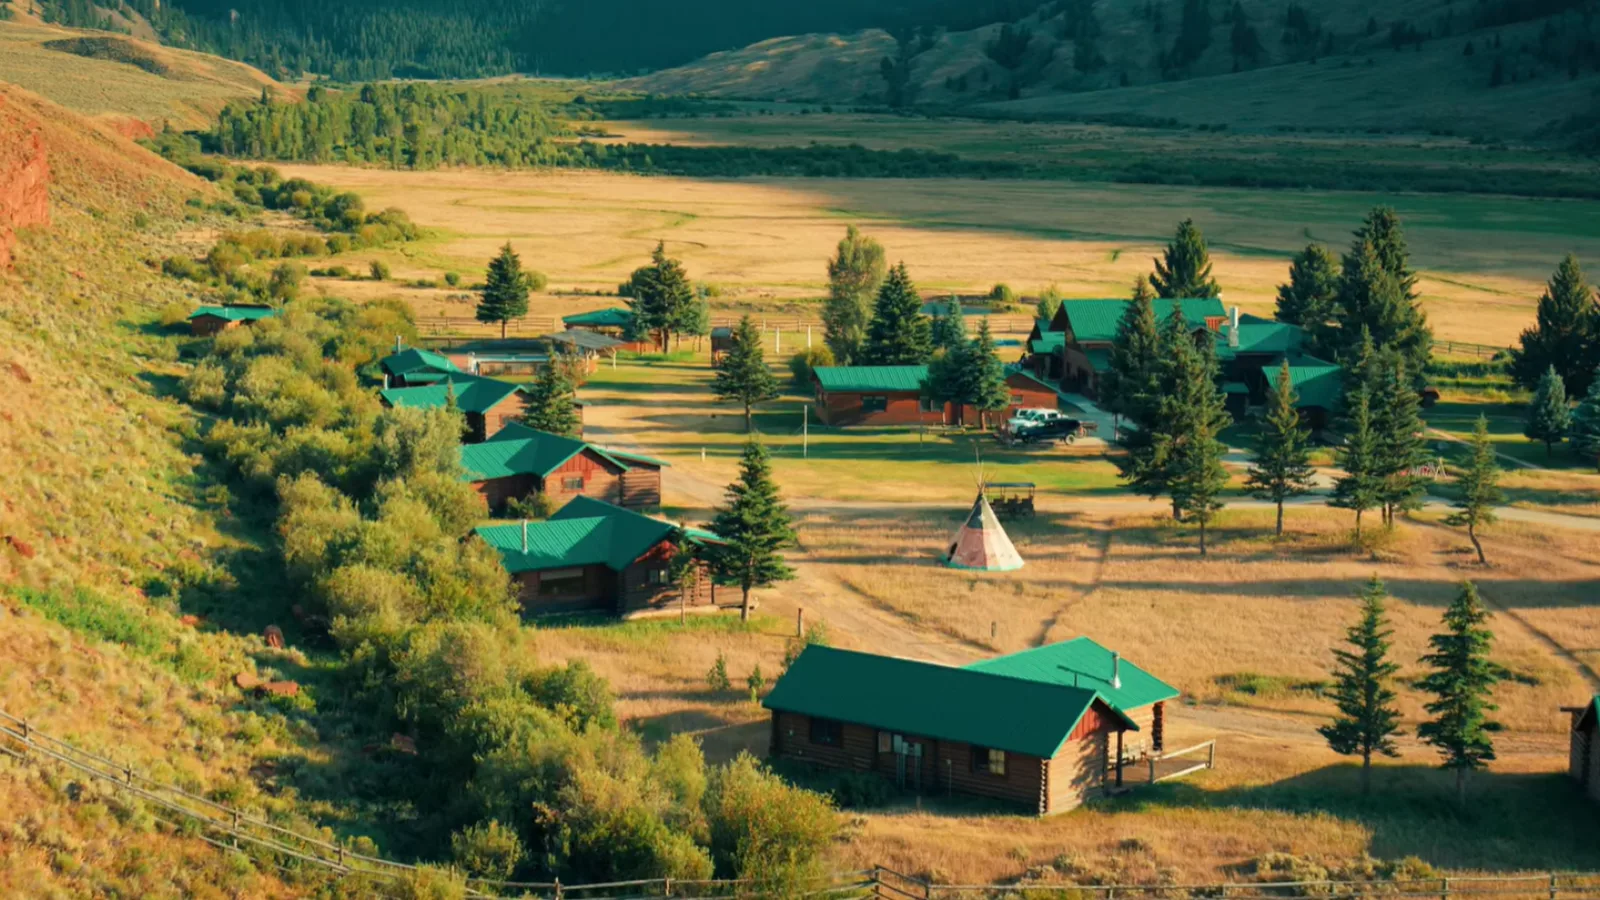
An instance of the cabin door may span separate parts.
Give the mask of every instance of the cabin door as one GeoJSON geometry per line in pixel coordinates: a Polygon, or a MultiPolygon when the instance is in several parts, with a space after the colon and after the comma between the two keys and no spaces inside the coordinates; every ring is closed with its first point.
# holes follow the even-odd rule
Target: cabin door
{"type": "Polygon", "coordinates": [[[892,740],[892,749],[896,758],[896,784],[903,789],[909,785],[913,790],[920,790],[922,782],[922,763],[924,752],[924,744],[918,741],[908,740],[901,735],[893,735],[892,740]]]}

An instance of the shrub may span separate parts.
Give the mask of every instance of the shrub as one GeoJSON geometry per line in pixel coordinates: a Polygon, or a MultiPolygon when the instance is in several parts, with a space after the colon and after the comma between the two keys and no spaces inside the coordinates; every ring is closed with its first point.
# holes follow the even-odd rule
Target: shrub
{"type": "Polygon", "coordinates": [[[158,322],[162,327],[171,328],[186,324],[189,316],[193,310],[190,304],[180,301],[175,302],[164,305],[158,313],[158,322]]]}
{"type": "Polygon", "coordinates": [[[728,675],[726,657],[720,650],[716,659],[707,675],[707,683],[710,690],[719,693],[731,690],[731,681],[728,675]]]}
{"type": "Polygon", "coordinates": [[[538,672],[527,681],[528,693],[540,704],[556,712],[575,730],[581,731],[592,726],[602,728],[614,728],[617,722],[614,710],[614,699],[608,683],[593,671],[585,660],[570,660],[564,667],[554,667],[538,672]]]}
{"type": "Polygon", "coordinates": [[[380,260],[373,260],[369,266],[369,271],[373,280],[380,281],[387,281],[391,276],[390,267],[384,262],[380,260]]]}
{"type": "Polygon", "coordinates": [[[746,683],[750,696],[751,702],[755,704],[759,704],[761,691],[765,688],[765,680],[758,663],[747,678],[746,683]]]}
{"type": "Polygon", "coordinates": [[[796,389],[805,392],[810,390],[814,368],[834,365],[835,360],[831,350],[825,345],[818,345],[798,352],[790,359],[789,365],[796,389]]]}
{"type": "Polygon", "coordinates": [[[544,273],[534,270],[529,269],[524,271],[524,279],[528,287],[531,292],[540,292],[545,290],[548,285],[548,278],[544,273]]]}
{"type": "Polygon", "coordinates": [[[507,501],[505,508],[505,516],[509,518],[542,520],[547,519],[556,511],[553,501],[544,492],[535,492],[523,498],[512,498],[507,501]]]}
{"type": "Polygon", "coordinates": [[[838,830],[837,816],[828,797],[790,785],[757,763],[747,752],[713,773],[704,801],[713,861],[723,874],[758,880],[762,896],[795,896],[808,880],[821,873],[823,855],[838,830]]]}
{"type": "Polygon", "coordinates": [[[455,287],[459,285],[461,280],[459,273],[451,271],[443,274],[444,282],[451,287],[455,287]]]}
{"type": "Polygon", "coordinates": [[[381,881],[380,895],[391,900],[464,900],[468,896],[466,881],[460,873],[452,869],[422,864],[405,878],[381,881]]]}
{"type": "Polygon", "coordinates": [[[1015,303],[1016,299],[1015,293],[1011,287],[1004,283],[997,283],[991,290],[987,296],[990,300],[1002,305],[1009,305],[1015,303]]]}
{"type": "Polygon", "coordinates": [[[167,257],[162,264],[162,271],[169,276],[181,279],[202,282],[208,281],[211,274],[205,266],[188,257],[167,257]]]}
{"type": "Polygon", "coordinates": [[[508,880],[525,854],[516,832],[502,826],[498,820],[487,820],[452,834],[451,842],[454,861],[466,872],[474,876],[499,880],[508,880]]]}

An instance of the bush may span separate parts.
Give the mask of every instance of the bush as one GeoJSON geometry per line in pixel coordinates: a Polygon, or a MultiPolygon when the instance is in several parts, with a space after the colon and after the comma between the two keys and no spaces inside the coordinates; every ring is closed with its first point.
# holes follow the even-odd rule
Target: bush
{"type": "Polygon", "coordinates": [[[989,300],[1001,305],[1010,305],[1016,302],[1016,295],[1012,288],[1008,285],[1003,283],[997,283],[991,290],[988,295],[989,300]]]}
{"type": "Polygon", "coordinates": [[[532,292],[540,292],[545,290],[548,285],[548,277],[543,273],[532,269],[524,271],[524,280],[528,288],[532,292]]]}
{"type": "Polygon", "coordinates": [[[528,693],[541,705],[553,710],[576,731],[582,731],[592,726],[607,729],[614,728],[617,722],[614,710],[614,699],[608,683],[593,671],[585,660],[570,660],[564,667],[555,667],[535,673],[527,682],[528,693]]]}
{"type": "Polygon", "coordinates": [[[380,281],[387,281],[391,276],[391,271],[389,266],[384,262],[380,260],[373,260],[369,266],[369,271],[373,280],[380,281]]]}
{"type": "Polygon", "coordinates": [[[525,854],[516,832],[502,826],[498,820],[487,820],[452,834],[451,843],[454,861],[466,872],[474,876],[498,880],[508,880],[525,854]]]}
{"type": "Polygon", "coordinates": [[[451,271],[443,274],[444,282],[451,287],[455,287],[459,285],[461,280],[459,273],[451,271]]]}
{"type": "Polygon", "coordinates": [[[742,753],[735,760],[713,773],[704,802],[713,860],[723,874],[758,880],[762,896],[795,896],[807,882],[822,873],[823,856],[838,830],[837,816],[829,798],[791,785],[758,764],[748,753],[742,753]]]}
{"type": "Polygon", "coordinates": [[[549,518],[556,510],[553,502],[544,492],[535,492],[523,498],[512,498],[506,502],[505,513],[506,518],[543,520],[549,518]]]}
{"type": "Polygon", "coordinates": [[[158,322],[162,327],[171,328],[186,324],[193,308],[190,304],[180,301],[176,301],[163,306],[158,315],[158,322]]]}
{"type": "Polygon", "coordinates": [[[716,659],[706,676],[708,687],[711,691],[721,693],[731,690],[731,681],[728,673],[725,655],[720,650],[716,659]]]}
{"type": "Polygon", "coordinates": [[[205,266],[188,257],[169,257],[162,262],[162,272],[169,276],[181,279],[199,282],[204,282],[210,279],[211,273],[205,266]]]}
{"type": "Polygon", "coordinates": [[[835,364],[833,353],[826,345],[818,345],[798,352],[790,359],[789,365],[796,389],[803,392],[809,392],[812,382],[814,368],[831,366],[835,364]]]}
{"type": "Polygon", "coordinates": [[[452,869],[423,865],[402,879],[386,879],[380,882],[380,895],[391,900],[464,900],[468,895],[466,881],[460,873],[452,869]]]}

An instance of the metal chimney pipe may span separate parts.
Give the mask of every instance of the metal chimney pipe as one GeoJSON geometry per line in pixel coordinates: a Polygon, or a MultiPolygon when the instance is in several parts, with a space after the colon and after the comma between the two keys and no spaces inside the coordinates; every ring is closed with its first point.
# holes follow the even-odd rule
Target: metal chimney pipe
{"type": "Polygon", "coordinates": [[[528,552],[528,523],[525,518],[521,523],[521,550],[524,554],[528,552]]]}
{"type": "Polygon", "coordinates": [[[1110,684],[1113,689],[1120,689],[1122,685],[1120,677],[1120,653],[1113,651],[1111,655],[1112,663],[1112,674],[1110,684]]]}
{"type": "Polygon", "coordinates": [[[1240,323],[1239,325],[1240,311],[1238,306],[1232,306],[1230,312],[1230,324],[1228,338],[1228,343],[1230,348],[1237,349],[1240,345],[1239,331],[1240,323]]]}

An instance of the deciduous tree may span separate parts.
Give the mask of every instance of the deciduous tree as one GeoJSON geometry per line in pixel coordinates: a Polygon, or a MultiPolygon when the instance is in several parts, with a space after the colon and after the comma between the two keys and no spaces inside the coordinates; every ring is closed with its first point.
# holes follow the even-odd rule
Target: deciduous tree
{"type": "Polygon", "coordinates": [[[1402,733],[1399,727],[1399,712],[1394,706],[1397,695],[1390,685],[1400,666],[1388,659],[1392,631],[1385,616],[1386,590],[1381,579],[1375,574],[1360,596],[1362,618],[1347,631],[1346,641],[1354,650],[1335,649],[1334,697],[1338,713],[1332,721],[1318,729],[1335,753],[1362,757],[1362,794],[1370,794],[1372,757],[1375,752],[1390,757],[1399,756],[1394,737],[1402,733]]]}
{"type": "Polygon", "coordinates": [[[871,304],[886,275],[887,267],[883,246],[851,225],[838,245],[835,256],[827,263],[829,296],[822,311],[824,338],[839,365],[851,365],[858,359],[871,315],[871,304]]]}

